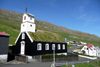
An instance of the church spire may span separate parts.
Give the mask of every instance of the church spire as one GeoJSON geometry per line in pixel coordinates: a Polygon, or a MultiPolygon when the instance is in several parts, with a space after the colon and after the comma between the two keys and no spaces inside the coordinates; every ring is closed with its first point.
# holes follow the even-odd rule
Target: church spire
{"type": "Polygon", "coordinates": [[[25,12],[27,12],[27,3],[26,6],[25,12]]]}

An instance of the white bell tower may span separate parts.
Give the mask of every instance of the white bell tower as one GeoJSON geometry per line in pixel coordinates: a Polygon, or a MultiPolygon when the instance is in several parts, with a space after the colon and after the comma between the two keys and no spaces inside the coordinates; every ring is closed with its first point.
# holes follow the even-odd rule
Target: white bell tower
{"type": "Polygon", "coordinates": [[[35,22],[35,18],[34,20],[35,16],[29,13],[27,13],[27,8],[26,6],[26,11],[23,15],[23,17],[21,25],[21,32],[35,32],[36,27],[35,22]]]}

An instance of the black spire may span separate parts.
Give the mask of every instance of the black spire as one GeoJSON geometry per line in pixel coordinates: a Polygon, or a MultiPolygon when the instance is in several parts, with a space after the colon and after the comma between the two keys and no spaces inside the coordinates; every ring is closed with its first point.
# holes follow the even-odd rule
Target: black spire
{"type": "Polygon", "coordinates": [[[25,12],[27,12],[27,3],[26,6],[25,12]]]}

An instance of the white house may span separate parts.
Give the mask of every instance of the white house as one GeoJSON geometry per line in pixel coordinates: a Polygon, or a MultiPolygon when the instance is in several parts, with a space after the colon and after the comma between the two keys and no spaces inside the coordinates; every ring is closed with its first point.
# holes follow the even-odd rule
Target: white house
{"type": "Polygon", "coordinates": [[[91,56],[99,56],[100,55],[100,51],[99,50],[95,48],[93,44],[86,44],[81,50],[81,51],[85,51],[85,54],[91,56]]]}

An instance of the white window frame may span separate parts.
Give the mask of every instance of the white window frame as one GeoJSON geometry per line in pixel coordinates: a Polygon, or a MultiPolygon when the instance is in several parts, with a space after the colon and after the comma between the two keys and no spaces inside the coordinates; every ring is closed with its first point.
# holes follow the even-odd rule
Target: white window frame
{"type": "Polygon", "coordinates": [[[45,50],[49,50],[49,44],[47,44],[49,43],[45,44],[45,50]]]}
{"type": "Polygon", "coordinates": [[[21,42],[21,47],[20,54],[24,55],[25,51],[25,41],[21,41],[20,44],[21,42]]]}
{"type": "Polygon", "coordinates": [[[22,39],[25,39],[25,33],[22,33],[22,39]]]}
{"type": "Polygon", "coordinates": [[[65,49],[65,44],[62,45],[63,49],[64,51],[65,49]]]}
{"type": "Polygon", "coordinates": [[[58,45],[58,50],[62,49],[61,48],[61,45],[59,43],[58,45]]]}
{"type": "Polygon", "coordinates": [[[55,50],[55,44],[52,44],[52,50],[55,50]]]}
{"type": "Polygon", "coordinates": [[[37,45],[37,50],[42,50],[42,45],[43,44],[39,43],[37,45]]]}

